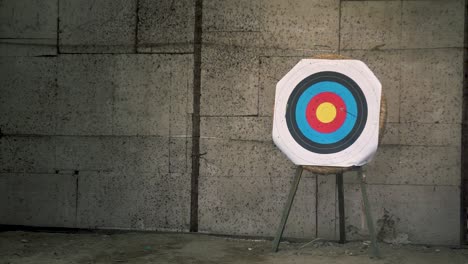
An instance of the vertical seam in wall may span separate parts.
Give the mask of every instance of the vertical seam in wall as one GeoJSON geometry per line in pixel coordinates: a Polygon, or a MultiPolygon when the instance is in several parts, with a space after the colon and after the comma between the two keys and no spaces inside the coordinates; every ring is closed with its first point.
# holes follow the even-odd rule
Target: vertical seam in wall
{"type": "Polygon", "coordinates": [[[134,53],[138,53],[138,38],[139,20],[139,4],[140,4],[139,0],[136,0],[136,5],[135,26],[135,31],[134,48],[134,53]]]}
{"type": "Polygon", "coordinates": [[[200,108],[201,86],[201,71],[202,25],[202,14],[203,0],[195,0],[195,9],[194,38],[194,52],[193,59],[194,63],[193,72],[193,104],[192,127],[192,162],[191,185],[191,196],[190,219],[190,232],[198,232],[198,193],[199,189],[200,147],[200,108]]]}
{"type": "Polygon", "coordinates": [[[318,192],[319,194],[318,179],[318,174],[316,174],[315,177],[316,188],[315,189],[316,196],[315,203],[315,222],[316,228],[315,233],[315,237],[318,238],[318,233],[319,227],[318,223],[318,218],[319,208],[318,210],[319,203],[318,201],[319,197],[318,192]]]}
{"type": "MultiPolygon", "coordinates": [[[[173,112],[173,107],[172,103],[173,99],[172,97],[173,95],[173,91],[174,90],[170,89],[169,94],[169,111],[168,134],[169,138],[168,143],[168,171],[170,175],[172,173],[171,168],[171,156],[172,138],[172,128],[171,124],[172,124],[171,120],[173,112]]],[[[172,73],[173,72],[169,73],[170,86],[168,87],[173,87],[173,78],[174,78],[172,73]]]]}
{"type": "Polygon", "coordinates": [[[56,48],[57,54],[60,54],[60,42],[59,38],[60,32],[60,0],[57,0],[57,24],[56,29],[57,33],[56,40],[56,48]]]}
{"type": "Polygon", "coordinates": [[[341,54],[341,20],[342,12],[341,14],[342,1],[340,0],[339,2],[338,13],[339,11],[338,18],[338,54],[341,54]]]}
{"type": "Polygon", "coordinates": [[[76,178],[75,187],[75,221],[74,226],[77,227],[78,225],[78,218],[79,200],[79,175],[77,174],[75,174],[76,178]]]}
{"type": "Polygon", "coordinates": [[[257,99],[257,115],[255,116],[259,117],[261,116],[260,111],[260,88],[261,84],[260,79],[261,67],[261,56],[258,56],[258,68],[257,72],[256,77],[257,99]]]}
{"type": "Polygon", "coordinates": [[[466,244],[467,221],[466,216],[466,201],[465,201],[467,193],[466,193],[468,166],[468,1],[465,1],[464,26],[463,61],[463,91],[462,116],[461,157],[461,175],[460,198],[460,245],[466,244]]]}
{"type": "MultiPolygon", "coordinates": [[[[402,45],[403,29],[403,13],[404,5],[403,1],[400,1],[400,38],[399,42],[400,42],[399,46],[400,50],[398,51],[399,55],[398,66],[398,72],[399,76],[398,79],[399,85],[398,102],[398,122],[400,125],[401,121],[400,119],[401,113],[401,108],[402,88],[402,54],[403,56],[401,47],[402,49],[401,43],[402,45]]],[[[400,132],[401,126],[399,126],[398,129],[398,140],[400,140],[400,132]]]]}
{"type": "MultiPolygon", "coordinates": [[[[185,167],[184,172],[188,174],[189,162],[189,146],[191,150],[191,145],[189,145],[189,140],[192,140],[191,135],[189,138],[190,127],[188,124],[189,120],[187,114],[184,119],[186,125],[185,128],[185,167]]],[[[192,86],[191,79],[187,77],[186,82],[186,94],[189,95],[192,93],[192,86]]],[[[193,106],[189,111],[189,106],[191,105],[191,101],[190,103],[189,100],[193,100],[188,96],[186,98],[186,108],[185,106],[186,112],[184,113],[191,113],[189,112],[193,110],[193,106]]],[[[189,71],[187,70],[187,76],[189,76],[189,71]]],[[[190,69],[188,66],[187,69],[190,69]]]]}

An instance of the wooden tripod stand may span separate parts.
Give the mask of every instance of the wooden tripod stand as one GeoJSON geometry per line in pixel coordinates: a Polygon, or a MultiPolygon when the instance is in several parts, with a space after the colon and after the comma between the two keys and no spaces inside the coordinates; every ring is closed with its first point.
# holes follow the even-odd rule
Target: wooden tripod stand
{"type": "MultiPolygon", "coordinates": [[[[376,235],[367,193],[367,188],[365,180],[365,175],[361,167],[356,167],[360,184],[366,220],[371,239],[371,256],[378,258],[380,258],[380,253],[378,248],[376,235]]],[[[296,194],[303,171],[303,166],[298,166],[296,170],[295,176],[283,211],[282,218],[273,242],[273,252],[277,252],[282,235],[296,194]]],[[[339,243],[346,243],[345,219],[344,200],[343,177],[343,173],[338,173],[336,176],[336,182],[338,190],[339,218],[340,238],[339,243]]]]}

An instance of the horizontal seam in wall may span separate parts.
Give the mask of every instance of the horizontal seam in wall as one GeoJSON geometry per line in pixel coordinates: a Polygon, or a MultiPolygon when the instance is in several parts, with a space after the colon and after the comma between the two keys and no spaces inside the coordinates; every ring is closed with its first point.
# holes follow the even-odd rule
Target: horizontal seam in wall
{"type": "Polygon", "coordinates": [[[12,134],[4,133],[0,136],[5,137],[67,137],[88,138],[104,138],[102,137],[111,138],[164,138],[191,138],[191,135],[184,136],[182,135],[176,135],[172,136],[168,135],[118,135],[80,135],[52,134],[12,134]]]}
{"type": "Polygon", "coordinates": [[[352,51],[382,51],[380,52],[389,51],[408,51],[427,50],[434,50],[453,49],[463,49],[463,47],[461,46],[458,46],[454,47],[441,47],[423,48],[398,48],[380,49],[371,49],[373,48],[367,49],[344,49],[340,50],[343,52],[352,51]]]}

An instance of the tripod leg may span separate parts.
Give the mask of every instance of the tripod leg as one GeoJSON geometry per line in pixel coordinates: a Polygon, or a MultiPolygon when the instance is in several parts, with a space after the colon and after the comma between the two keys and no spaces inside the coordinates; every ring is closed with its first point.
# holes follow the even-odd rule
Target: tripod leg
{"type": "Polygon", "coordinates": [[[358,173],[361,188],[362,196],[366,218],[366,220],[371,239],[371,251],[373,256],[377,258],[378,258],[382,257],[380,255],[379,248],[377,244],[377,239],[373,221],[371,213],[371,209],[368,198],[367,191],[367,187],[365,181],[365,176],[361,168],[359,168],[358,173]]]}
{"type": "Polygon", "coordinates": [[[285,226],[294,200],[295,195],[297,191],[298,187],[302,174],[303,170],[303,166],[298,166],[296,170],[296,171],[293,183],[290,190],[287,202],[285,205],[283,212],[282,218],[275,237],[273,243],[273,252],[277,252],[282,235],[284,231],[285,226]]]}
{"type": "Polygon", "coordinates": [[[345,221],[344,197],[343,177],[343,173],[340,173],[336,174],[336,182],[338,189],[338,195],[339,215],[339,233],[340,231],[339,238],[339,243],[343,244],[346,242],[345,221]]]}

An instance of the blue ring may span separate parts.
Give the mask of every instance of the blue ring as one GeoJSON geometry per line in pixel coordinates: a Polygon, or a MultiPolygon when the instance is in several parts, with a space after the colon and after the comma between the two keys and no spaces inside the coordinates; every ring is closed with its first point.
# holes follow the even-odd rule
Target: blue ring
{"type": "Polygon", "coordinates": [[[339,83],[330,81],[323,81],[314,84],[307,88],[300,96],[297,103],[295,112],[297,125],[303,135],[312,141],[323,144],[330,144],[338,142],[347,136],[351,132],[356,122],[357,112],[357,103],[351,92],[344,86],[339,83]],[[343,99],[347,110],[345,121],[339,129],[331,133],[320,133],[309,126],[306,116],[306,109],[308,104],[313,97],[322,92],[333,92],[343,99]]]}

